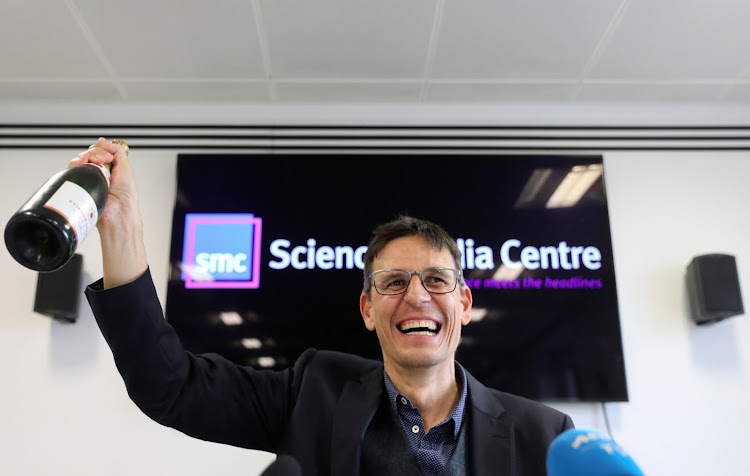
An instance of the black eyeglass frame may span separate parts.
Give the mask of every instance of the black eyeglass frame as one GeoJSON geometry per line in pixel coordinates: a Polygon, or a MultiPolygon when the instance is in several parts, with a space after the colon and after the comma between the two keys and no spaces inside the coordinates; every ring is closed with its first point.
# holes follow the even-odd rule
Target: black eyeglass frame
{"type": "Polygon", "coordinates": [[[412,280],[413,275],[418,275],[421,283],[425,290],[432,294],[447,294],[453,292],[457,287],[462,278],[462,270],[449,267],[429,267],[421,270],[410,271],[408,270],[397,268],[377,270],[373,272],[369,275],[369,279],[378,294],[387,296],[391,296],[404,294],[407,292],[412,280]],[[408,274],[407,284],[403,291],[395,293],[384,293],[380,291],[375,283],[374,275],[385,272],[397,272],[403,272],[408,274]],[[423,280],[423,273],[427,271],[444,271],[448,270],[453,272],[455,276],[455,280],[453,288],[447,291],[432,291],[428,289],[423,280]]]}

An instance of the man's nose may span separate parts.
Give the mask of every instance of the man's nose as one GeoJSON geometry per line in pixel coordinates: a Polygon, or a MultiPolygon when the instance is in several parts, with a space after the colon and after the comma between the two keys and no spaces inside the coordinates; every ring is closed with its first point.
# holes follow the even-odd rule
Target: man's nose
{"type": "Polygon", "coordinates": [[[414,305],[417,305],[423,302],[431,300],[431,296],[430,294],[423,285],[419,275],[413,274],[405,294],[404,299],[414,305]]]}

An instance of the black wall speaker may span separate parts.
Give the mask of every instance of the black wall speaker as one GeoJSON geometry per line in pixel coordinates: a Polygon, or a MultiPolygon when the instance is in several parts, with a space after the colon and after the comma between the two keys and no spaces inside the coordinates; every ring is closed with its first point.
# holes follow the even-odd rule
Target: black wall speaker
{"type": "Polygon", "coordinates": [[[687,270],[687,284],[692,316],[697,324],[706,324],[716,322],[735,315],[744,314],[744,310],[735,257],[730,255],[720,254],[709,254],[694,257],[689,264],[687,270]]]}
{"type": "Polygon", "coordinates": [[[37,286],[34,307],[35,312],[60,320],[68,322],[75,322],[78,317],[78,311],[81,292],[83,261],[82,255],[76,254],[64,266],[57,270],[38,274],[37,286]]]}

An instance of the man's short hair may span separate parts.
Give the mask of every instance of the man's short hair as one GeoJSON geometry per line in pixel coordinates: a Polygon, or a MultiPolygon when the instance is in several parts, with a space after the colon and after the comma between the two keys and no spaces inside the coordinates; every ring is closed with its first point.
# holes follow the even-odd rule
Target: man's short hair
{"type": "MultiPolygon", "coordinates": [[[[417,236],[423,238],[435,249],[441,251],[447,248],[450,252],[454,261],[455,268],[461,270],[462,255],[454,239],[440,226],[432,222],[400,214],[395,220],[380,225],[373,231],[373,235],[364,258],[364,279],[363,292],[370,294],[371,286],[369,277],[373,270],[374,260],[391,241],[404,237],[417,236]]],[[[460,284],[465,285],[461,275],[460,284]]]]}

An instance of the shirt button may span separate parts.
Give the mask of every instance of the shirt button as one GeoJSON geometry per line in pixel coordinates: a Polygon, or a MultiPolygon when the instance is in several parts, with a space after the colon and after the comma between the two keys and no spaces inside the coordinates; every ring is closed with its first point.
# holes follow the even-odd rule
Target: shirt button
{"type": "Polygon", "coordinates": [[[412,428],[412,432],[416,434],[417,433],[419,433],[420,429],[417,425],[414,425],[412,428]]]}
{"type": "Polygon", "coordinates": [[[405,397],[401,397],[401,400],[402,404],[406,405],[407,403],[407,401],[405,397]]]}

